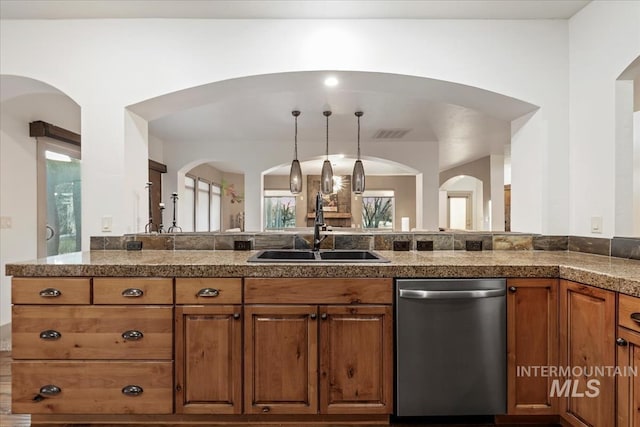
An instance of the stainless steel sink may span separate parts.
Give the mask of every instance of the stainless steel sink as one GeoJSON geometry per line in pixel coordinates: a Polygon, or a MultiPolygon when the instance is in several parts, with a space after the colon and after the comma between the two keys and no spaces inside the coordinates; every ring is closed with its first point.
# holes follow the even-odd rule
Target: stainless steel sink
{"type": "Polygon", "coordinates": [[[308,250],[262,250],[248,259],[247,262],[300,262],[304,263],[313,262],[348,263],[389,262],[389,260],[372,251],[364,250],[325,250],[316,252],[308,250]]]}

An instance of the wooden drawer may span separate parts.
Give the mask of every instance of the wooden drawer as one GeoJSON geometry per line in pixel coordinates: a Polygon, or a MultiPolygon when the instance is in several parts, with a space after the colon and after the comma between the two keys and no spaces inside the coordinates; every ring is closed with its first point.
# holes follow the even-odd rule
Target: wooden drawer
{"type": "Polygon", "coordinates": [[[14,277],[12,280],[12,304],[89,304],[91,291],[90,278],[58,278],[54,277],[32,278],[22,278],[14,277]]]}
{"type": "Polygon", "coordinates": [[[49,414],[171,414],[173,407],[172,376],[172,362],[66,362],[62,361],[50,362],[31,362],[17,361],[12,364],[12,413],[49,414]],[[137,396],[124,394],[123,389],[129,386],[139,386],[143,391],[137,396]],[[47,386],[59,387],[59,393],[47,396],[40,389],[47,386]]]}
{"type": "Polygon", "coordinates": [[[244,295],[245,303],[252,304],[267,304],[271,303],[290,304],[391,304],[393,297],[393,284],[392,279],[378,278],[330,278],[324,279],[302,278],[288,278],[284,279],[266,278],[246,278],[245,283],[245,290],[244,295]]]}
{"type": "Polygon", "coordinates": [[[12,307],[12,355],[14,359],[172,359],[173,323],[173,307],[89,306],[46,306],[20,305],[12,307]],[[133,336],[126,340],[123,335],[131,331],[141,332],[141,337],[133,336]]]}
{"type": "Polygon", "coordinates": [[[238,278],[176,278],[176,304],[241,304],[242,300],[242,279],[238,278]]]}
{"type": "Polygon", "coordinates": [[[629,295],[619,294],[619,310],[618,317],[619,325],[640,333],[640,299],[629,295]],[[632,318],[638,319],[636,321],[632,318]]]}
{"type": "Polygon", "coordinates": [[[93,300],[94,304],[173,304],[173,278],[93,278],[93,300]]]}

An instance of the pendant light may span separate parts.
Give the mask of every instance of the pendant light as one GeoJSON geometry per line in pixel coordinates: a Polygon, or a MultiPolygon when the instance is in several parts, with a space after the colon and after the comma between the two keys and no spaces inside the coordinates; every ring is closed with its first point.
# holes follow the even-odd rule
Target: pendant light
{"type": "Polygon", "coordinates": [[[331,111],[324,111],[323,114],[326,118],[326,158],[323,164],[321,174],[321,192],[324,194],[331,194],[333,191],[333,172],[331,164],[329,160],[329,116],[332,114],[331,111]]]}
{"type": "Polygon", "coordinates": [[[360,119],[363,115],[363,112],[359,111],[354,113],[357,118],[358,127],[357,134],[357,159],[354,165],[352,177],[352,191],[356,194],[362,194],[365,190],[365,174],[363,164],[360,158],[360,119]]]}
{"type": "Polygon", "coordinates": [[[295,110],[291,112],[295,119],[294,149],[294,158],[291,165],[290,174],[290,190],[292,194],[297,194],[301,193],[302,189],[302,173],[299,161],[297,157],[297,135],[298,131],[297,122],[298,116],[301,114],[300,111],[295,110]]]}

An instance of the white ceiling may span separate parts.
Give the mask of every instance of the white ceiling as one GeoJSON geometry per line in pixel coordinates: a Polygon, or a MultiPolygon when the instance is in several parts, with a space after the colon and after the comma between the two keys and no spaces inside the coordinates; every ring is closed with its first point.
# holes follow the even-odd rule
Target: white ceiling
{"type": "MultiPolygon", "coordinates": [[[[293,144],[294,121],[290,111],[300,110],[298,138],[301,159],[306,160],[304,153],[311,153],[315,157],[324,146],[326,135],[326,121],[322,111],[332,110],[329,122],[330,154],[354,153],[357,124],[354,111],[364,111],[361,121],[361,144],[364,158],[375,144],[391,144],[400,151],[407,142],[439,144],[440,171],[492,154],[502,154],[510,140],[510,121],[534,110],[536,106],[516,99],[468,86],[426,78],[380,73],[315,71],[263,75],[218,82],[162,96],[128,107],[150,121],[149,132],[167,143],[221,141],[227,143],[250,141],[260,144],[293,144]],[[373,139],[380,129],[406,129],[408,133],[400,139],[373,139]],[[323,83],[326,76],[336,76],[340,83],[335,87],[326,87],[323,83]]],[[[415,173],[396,164],[374,164],[366,161],[370,173],[384,175],[415,173]]],[[[276,174],[289,174],[286,167],[270,172],[276,174]]],[[[353,157],[346,157],[345,163],[353,165],[353,157]]]]}
{"type": "Polygon", "coordinates": [[[586,0],[445,0],[328,1],[306,0],[299,1],[243,0],[223,1],[219,0],[58,0],[1,0],[0,5],[0,18],[5,19],[65,19],[120,18],[179,18],[220,19],[424,19],[568,19],[590,2],[586,0]]]}

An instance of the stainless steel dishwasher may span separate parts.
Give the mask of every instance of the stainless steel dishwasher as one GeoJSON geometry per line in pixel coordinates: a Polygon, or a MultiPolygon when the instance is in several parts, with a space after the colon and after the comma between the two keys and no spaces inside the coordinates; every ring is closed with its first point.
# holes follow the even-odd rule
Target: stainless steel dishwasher
{"type": "Polygon", "coordinates": [[[506,279],[396,279],[396,416],[435,416],[490,415],[506,413],[506,279]]]}

